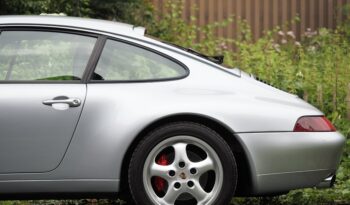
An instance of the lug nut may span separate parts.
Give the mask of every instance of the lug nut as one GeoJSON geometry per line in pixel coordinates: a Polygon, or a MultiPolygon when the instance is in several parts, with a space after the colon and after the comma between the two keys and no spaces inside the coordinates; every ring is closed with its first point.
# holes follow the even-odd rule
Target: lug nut
{"type": "Polygon", "coordinates": [[[176,174],[174,170],[170,170],[168,174],[170,174],[168,175],[172,177],[175,176],[175,174],[176,174]]]}
{"type": "Polygon", "coordinates": [[[190,181],[188,181],[187,184],[189,187],[193,187],[194,186],[194,182],[190,181]]]}
{"type": "Polygon", "coordinates": [[[191,168],[190,171],[191,174],[196,174],[197,172],[197,170],[195,168],[191,168]]]}
{"type": "Polygon", "coordinates": [[[182,186],[181,185],[179,182],[176,182],[174,185],[175,188],[178,189],[182,186]]]}
{"type": "Polygon", "coordinates": [[[179,166],[180,168],[184,168],[185,166],[185,162],[179,162],[179,166]]]}

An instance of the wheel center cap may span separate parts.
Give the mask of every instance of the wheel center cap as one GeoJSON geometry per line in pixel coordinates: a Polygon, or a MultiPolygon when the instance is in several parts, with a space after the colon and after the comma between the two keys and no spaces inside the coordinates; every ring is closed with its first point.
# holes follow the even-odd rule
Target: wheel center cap
{"type": "Polygon", "coordinates": [[[186,174],[183,172],[179,175],[181,179],[186,179],[186,174]]]}

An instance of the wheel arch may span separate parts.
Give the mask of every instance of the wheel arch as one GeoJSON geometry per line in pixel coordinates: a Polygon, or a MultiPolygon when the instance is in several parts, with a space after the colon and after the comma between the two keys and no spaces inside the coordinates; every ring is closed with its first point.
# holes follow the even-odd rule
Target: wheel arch
{"type": "Polygon", "coordinates": [[[254,181],[252,172],[252,168],[250,165],[249,158],[245,149],[236,133],[228,126],[224,123],[216,119],[206,115],[194,113],[183,113],[179,114],[174,114],[162,117],[152,122],[142,129],[137,135],[134,139],[131,144],[128,148],[123,158],[120,180],[120,186],[119,190],[121,195],[127,194],[128,186],[128,166],[133,152],[137,145],[144,136],[151,131],[159,127],[169,123],[185,121],[197,123],[201,124],[208,127],[212,129],[222,136],[227,143],[230,147],[235,157],[237,165],[238,173],[238,180],[236,192],[236,195],[242,196],[249,195],[253,193],[254,181]]]}

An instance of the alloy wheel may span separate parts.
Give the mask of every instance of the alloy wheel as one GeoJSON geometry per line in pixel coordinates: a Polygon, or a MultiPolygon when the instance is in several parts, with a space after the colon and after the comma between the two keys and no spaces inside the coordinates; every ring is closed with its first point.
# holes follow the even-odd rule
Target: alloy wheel
{"type": "Polygon", "coordinates": [[[168,205],[169,204],[182,204],[186,201],[186,204],[209,204],[215,200],[219,194],[223,183],[223,170],[221,162],[217,154],[210,145],[200,139],[189,136],[174,136],[163,141],[156,145],[149,154],[145,162],[143,170],[143,184],[149,198],[156,204],[168,205]]]}

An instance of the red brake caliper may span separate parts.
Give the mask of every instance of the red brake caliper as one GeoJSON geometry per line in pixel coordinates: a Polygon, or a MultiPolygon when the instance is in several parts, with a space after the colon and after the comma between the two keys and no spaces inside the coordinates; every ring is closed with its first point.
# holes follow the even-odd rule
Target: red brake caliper
{"type": "MultiPolygon", "coordinates": [[[[166,182],[163,178],[159,177],[155,177],[155,182],[154,180],[156,191],[156,192],[160,192],[164,190],[166,183],[166,182]]],[[[168,164],[168,160],[165,154],[162,154],[157,161],[157,164],[162,165],[164,166],[168,164]]]]}

